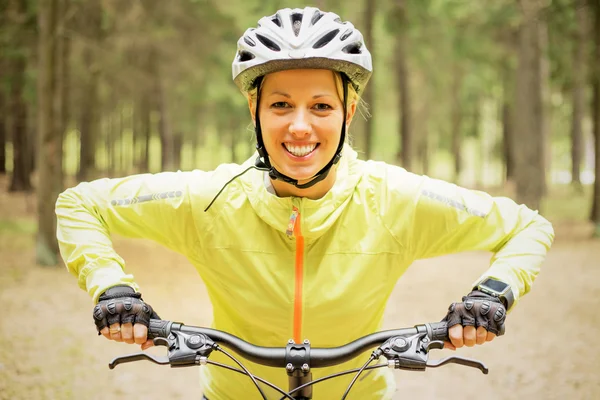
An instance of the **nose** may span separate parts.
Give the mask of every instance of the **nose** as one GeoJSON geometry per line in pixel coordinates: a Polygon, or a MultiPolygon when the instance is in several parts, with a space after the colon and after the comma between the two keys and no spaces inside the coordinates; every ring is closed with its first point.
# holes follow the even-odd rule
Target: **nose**
{"type": "Polygon", "coordinates": [[[303,110],[299,109],[294,112],[292,120],[289,127],[289,130],[292,135],[299,138],[305,137],[311,133],[311,124],[309,119],[309,115],[303,110]]]}

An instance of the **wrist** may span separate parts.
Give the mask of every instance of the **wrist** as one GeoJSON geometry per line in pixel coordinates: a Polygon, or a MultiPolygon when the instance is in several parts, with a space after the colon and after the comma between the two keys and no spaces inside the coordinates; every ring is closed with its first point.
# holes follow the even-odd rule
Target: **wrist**
{"type": "Polygon", "coordinates": [[[510,286],[510,285],[495,278],[489,277],[483,277],[475,286],[473,290],[481,293],[492,298],[496,299],[504,305],[507,311],[511,308],[514,303],[514,295],[510,286]]]}
{"type": "Polygon", "coordinates": [[[125,285],[118,285],[111,287],[106,290],[99,296],[99,300],[106,300],[114,298],[125,297],[135,297],[136,291],[131,286],[125,285]]]}

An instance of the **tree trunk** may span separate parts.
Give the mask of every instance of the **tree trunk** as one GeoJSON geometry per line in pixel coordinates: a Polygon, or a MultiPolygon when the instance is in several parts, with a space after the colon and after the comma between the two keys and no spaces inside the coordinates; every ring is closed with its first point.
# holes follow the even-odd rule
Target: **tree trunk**
{"type": "Polygon", "coordinates": [[[462,158],[461,154],[462,146],[462,120],[463,114],[462,110],[461,91],[463,76],[463,71],[457,66],[455,66],[453,76],[453,83],[451,88],[452,92],[451,94],[452,102],[451,116],[452,120],[451,130],[451,146],[454,159],[454,182],[459,183],[462,170],[462,158]]]}
{"type": "MultiPolygon", "coordinates": [[[[96,54],[96,46],[87,45],[83,47],[82,54],[83,65],[86,71],[85,80],[82,85],[81,95],[80,134],[80,159],[77,177],[77,181],[86,181],[90,180],[94,177],[96,168],[96,146],[99,142],[98,138],[100,134],[100,105],[98,99],[98,92],[100,77],[99,62],[99,58],[96,54]]],[[[102,34],[101,27],[101,19],[102,11],[98,0],[90,0],[85,14],[82,23],[87,31],[90,39],[94,43],[100,43],[102,34]]]]}
{"type": "Polygon", "coordinates": [[[30,154],[28,142],[27,123],[27,106],[24,97],[25,75],[26,61],[25,57],[22,53],[15,56],[13,60],[12,67],[11,98],[10,113],[12,117],[13,172],[11,182],[9,188],[9,192],[31,191],[32,187],[30,177],[31,171],[30,154]]]}
{"type": "Polygon", "coordinates": [[[122,105],[118,105],[117,110],[117,122],[118,144],[119,142],[118,151],[118,164],[117,171],[119,176],[126,174],[127,168],[125,164],[125,156],[126,148],[125,144],[124,125],[124,117],[123,115],[124,111],[122,105]]]}
{"type": "Polygon", "coordinates": [[[593,131],[595,142],[595,178],[591,220],[596,224],[596,229],[595,236],[600,236],[600,0],[593,0],[594,24],[593,34],[594,38],[594,53],[592,62],[590,64],[593,69],[591,75],[592,79],[593,97],[593,108],[592,112],[593,120],[593,131]]]}
{"type": "Polygon", "coordinates": [[[166,94],[162,83],[158,82],[159,116],[159,123],[161,147],[161,160],[162,170],[167,171],[172,171],[174,167],[174,137],[168,114],[166,94]]]}
{"type": "MultiPolygon", "coordinates": [[[[370,159],[372,155],[375,130],[374,110],[375,108],[373,102],[376,97],[375,92],[375,85],[372,77],[370,83],[367,87],[363,95],[364,100],[370,109],[370,117],[366,122],[365,131],[365,155],[366,159],[370,159]]],[[[365,0],[365,6],[366,8],[364,16],[365,20],[365,31],[364,31],[367,48],[370,48],[372,56],[374,55],[373,24],[375,16],[376,4],[376,0],[365,0]]]]}
{"type": "MultiPolygon", "coordinates": [[[[475,138],[479,149],[481,149],[481,144],[483,141],[483,132],[481,129],[482,114],[481,109],[482,98],[478,96],[473,103],[473,107],[472,116],[473,116],[471,130],[471,136],[475,138]]],[[[482,188],[484,179],[483,174],[483,159],[481,151],[476,151],[475,160],[475,186],[478,188],[482,188]]]]}
{"type": "MultiPolygon", "coordinates": [[[[26,42],[21,37],[15,44],[15,51],[9,63],[8,62],[11,80],[10,91],[10,101],[9,108],[12,121],[13,168],[11,182],[9,188],[9,192],[26,191],[30,191],[32,188],[30,177],[31,171],[29,159],[31,155],[29,152],[27,129],[27,105],[25,100],[24,91],[26,78],[25,75],[27,63],[25,53],[26,42]]],[[[27,6],[26,1],[22,0],[13,3],[12,13],[14,13],[16,20],[23,19],[27,12],[27,6]]],[[[24,29],[19,33],[23,34],[24,29]]]]}
{"type": "Polygon", "coordinates": [[[15,68],[12,79],[11,99],[12,131],[13,159],[13,170],[11,182],[9,188],[9,192],[28,191],[32,191],[32,186],[30,176],[31,168],[30,158],[31,156],[28,142],[27,125],[27,107],[23,96],[25,65],[25,59],[20,57],[14,64],[15,68]]]}
{"type": "Polygon", "coordinates": [[[584,42],[586,38],[585,29],[586,7],[576,6],[577,28],[574,43],[574,50],[572,68],[573,83],[572,92],[572,115],[571,138],[571,182],[578,190],[582,190],[581,179],[581,166],[584,154],[582,125],[585,114],[585,65],[584,42]]]}
{"type": "Polygon", "coordinates": [[[152,59],[155,61],[154,68],[156,97],[158,101],[159,123],[159,130],[161,146],[161,169],[164,171],[172,171],[174,168],[174,137],[171,124],[170,125],[166,92],[160,71],[159,59],[154,50],[152,59]]]}
{"type": "Polygon", "coordinates": [[[140,164],[141,172],[146,173],[150,171],[149,161],[150,157],[151,124],[151,111],[150,102],[146,95],[140,100],[140,119],[142,139],[143,144],[142,149],[142,156],[140,164]]]}
{"type": "Polygon", "coordinates": [[[396,30],[396,70],[398,90],[400,94],[399,108],[401,148],[399,154],[402,166],[409,171],[412,167],[413,153],[412,111],[410,83],[408,67],[408,21],[405,0],[396,0],[393,20],[396,30]]]}
{"type": "Polygon", "coordinates": [[[55,59],[55,90],[53,94],[53,112],[53,130],[57,136],[56,141],[57,145],[55,149],[56,153],[56,160],[60,160],[54,176],[55,182],[61,192],[64,179],[62,165],[64,161],[63,155],[64,151],[63,146],[66,127],[66,121],[68,117],[66,114],[66,104],[68,85],[65,81],[68,73],[67,61],[68,53],[68,39],[65,39],[65,20],[67,8],[67,0],[57,0],[57,9],[56,32],[54,37],[56,54],[55,59]]]}
{"type": "Polygon", "coordinates": [[[34,110],[35,105],[30,103],[28,106],[28,130],[28,139],[27,137],[28,142],[29,166],[31,174],[36,173],[36,168],[38,160],[37,153],[38,147],[39,149],[38,121],[37,111],[34,110]]]}
{"type": "Polygon", "coordinates": [[[520,0],[523,20],[519,32],[518,55],[518,66],[516,78],[515,124],[514,122],[515,136],[520,138],[516,154],[516,198],[518,202],[523,203],[533,209],[539,209],[545,185],[544,159],[545,149],[543,114],[542,71],[540,41],[540,20],[538,16],[541,5],[539,0],[520,0]]]}
{"type": "Polygon", "coordinates": [[[132,136],[132,146],[133,152],[132,159],[132,163],[135,173],[139,173],[141,162],[142,155],[141,148],[143,146],[144,138],[142,130],[141,115],[141,108],[139,102],[134,100],[132,103],[133,111],[132,118],[131,122],[133,135],[132,136]]]}
{"type": "Polygon", "coordinates": [[[182,132],[178,132],[174,134],[172,139],[173,141],[173,167],[172,165],[173,170],[181,170],[181,154],[183,146],[184,138],[182,132]]]}
{"type": "Polygon", "coordinates": [[[106,112],[107,127],[106,132],[106,143],[108,162],[107,169],[108,167],[108,173],[110,177],[116,177],[116,159],[115,148],[116,138],[114,116],[114,110],[109,110],[111,111],[106,112]]]}
{"type": "Polygon", "coordinates": [[[513,109],[514,93],[513,86],[514,82],[512,78],[513,72],[508,63],[505,63],[503,70],[503,88],[502,121],[503,149],[505,168],[505,176],[506,182],[514,182],[516,178],[515,153],[518,151],[516,147],[517,143],[514,130],[514,120],[513,109]]]}
{"type": "Polygon", "coordinates": [[[55,100],[58,89],[56,80],[57,48],[57,21],[63,17],[58,15],[58,0],[49,0],[45,2],[40,2],[38,18],[39,30],[38,107],[38,123],[40,147],[38,153],[39,158],[38,165],[38,231],[36,249],[36,261],[42,265],[56,265],[58,260],[58,246],[56,238],[56,223],[54,213],[54,205],[59,194],[62,190],[61,173],[61,161],[62,134],[56,130],[55,119],[56,104],[55,100]]]}
{"type": "MultiPolygon", "coordinates": [[[[545,18],[537,18],[538,37],[537,56],[538,67],[540,72],[538,76],[541,93],[541,100],[538,107],[537,114],[540,121],[541,133],[540,140],[538,146],[541,156],[539,161],[540,165],[539,169],[541,185],[541,197],[545,196],[548,192],[547,175],[551,170],[551,135],[550,112],[551,107],[550,100],[551,95],[550,82],[550,64],[548,52],[548,26],[545,18]]],[[[546,0],[534,0],[540,3],[546,0]]]]}
{"type": "MultiPolygon", "coordinates": [[[[0,175],[6,174],[6,153],[7,131],[7,118],[8,112],[5,99],[4,92],[0,89],[0,175]]],[[[0,69],[5,65],[0,59],[0,69]]]]}
{"type": "Polygon", "coordinates": [[[429,175],[430,167],[430,139],[431,141],[429,129],[427,122],[425,122],[422,131],[422,135],[419,142],[420,143],[419,148],[420,146],[419,156],[421,160],[422,166],[422,175],[429,175]]]}
{"type": "Polygon", "coordinates": [[[97,74],[92,72],[88,76],[87,81],[84,85],[83,97],[81,105],[80,128],[80,162],[77,177],[78,181],[86,181],[91,179],[95,168],[95,148],[97,141],[96,139],[99,133],[98,102],[97,90],[98,86],[97,74]]]}

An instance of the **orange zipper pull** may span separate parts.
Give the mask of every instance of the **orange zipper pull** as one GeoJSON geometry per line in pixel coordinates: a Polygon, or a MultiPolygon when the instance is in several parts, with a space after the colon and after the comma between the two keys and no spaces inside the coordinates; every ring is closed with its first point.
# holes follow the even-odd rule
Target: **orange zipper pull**
{"type": "Polygon", "coordinates": [[[298,208],[294,206],[289,220],[288,227],[286,231],[286,233],[290,238],[293,237],[295,226],[299,213],[299,212],[298,208]]]}

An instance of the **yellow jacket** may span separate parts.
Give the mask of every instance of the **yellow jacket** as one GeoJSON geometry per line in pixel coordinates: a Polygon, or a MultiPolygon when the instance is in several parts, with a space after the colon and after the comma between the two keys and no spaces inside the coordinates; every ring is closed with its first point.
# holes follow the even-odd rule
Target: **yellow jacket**
{"type": "MultiPolygon", "coordinates": [[[[208,290],[214,311],[213,328],[223,330],[261,346],[284,346],[291,337],[297,342],[307,338],[315,348],[338,346],[380,329],[387,300],[398,279],[414,260],[470,250],[488,250],[495,253],[488,271],[459,289],[466,293],[482,276],[492,276],[511,284],[516,303],[530,289],[554,237],[552,225],[537,213],[506,198],[494,198],[485,193],[465,189],[449,183],[410,173],[403,169],[380,162],[358,160],[355,152],[347,145],[337,171],[336,183],[326,196],[318,200],[291,197],[279,198],[266,188],[263,172],[252,170],[231,183],[206,213],[205,208],[224,184],[254,162],[254,157],[242,165],[225,164],[210,172],[200,171],[136,175],[120,179],[103,179],[79,185],[61,194],[56,205],[60,250],[68,269],[95,301],[104,290],[120,283],[137,288],[133,276],[125,273],[125,263],[111,246],[110,233],[151,239],[185,255],[197,269],[208,290]]],[[[261,398],[248,377],[212,366],[202,366],[200,375],[209,400],[261,398]]],[[[387,368],[380,368],[368,374],[355,385],[348,399],[390,399],[394,389],[394,378],[387,368]]],[[[315,385],[313,392],[315,399],[339,399],[353,375],[348,375],[315,385]]],[[[286,370],[260,366],[247,362],[249,370],[284,389],[288,386],[286,370]]],[[[338,367],[312,370],[314,379],[333,372],[361,366],[368,357],[361,357],[338,367]]],[[[264,387],[270,398],[280,398],[274,390],[264,387]]],[[[220,354],[213,353],[211,360],[226,361],[220,354]]]]}

